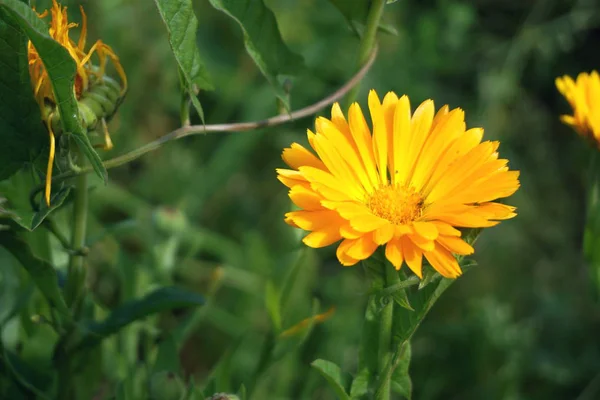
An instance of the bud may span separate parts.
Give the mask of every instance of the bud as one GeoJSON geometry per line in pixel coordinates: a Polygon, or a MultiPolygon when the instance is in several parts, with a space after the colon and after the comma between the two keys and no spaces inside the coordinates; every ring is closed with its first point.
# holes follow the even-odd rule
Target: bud
{"type": "MultiPolygon", "coordinates": [[[[79,119],[84,129],[89,133],[94,133],[97,128],[102,127],[102,143],[96,146],[107,150],[113,147],[106,127],[106,121],[113,116],[126,92],[127,88],[127,81],[126,76],[117,56],[110,47],[99,40],[86,51],[87,19],[82,7],[81,12],[82,19],[81,32],[77,43],[70,38],[69,30],[79,25],[68,21],[67,7],[63,7],[53,0],[51,9],[39,14],[39,18],[44,18],[50,14],[50,22],[49,35],[69,52],[77,67],[74,82],[73,92],[78,103],[79,119]],[[111,61],[121,80],[121,85],[106,75],[107,60],[111,61]],[[92,61],[92,55],[97,55],[100,64],[95,65],[92,61]]],[[[55,136],[62,133],[61,117],[51,82],[43,61],[33,44],[29,41],[28,48],[29,73],[31,80],[35,98],[40,108],[41,114],[50,136],[50,150],[46,178],[45,199],[48,206],[50,203],[51,181],[55,155],[55,136]]]]}
{"type": "Polygon", "coordinates": [[[183,233],[188,228],[188,222],[186,216],[178,209],[167,207],[160,207],[155,210],[152,217],[155,227],[165,234],[174,235],[183,233]]]}
{"type": "Polygon", "coordinates": [[[149,392],[149,396],[150,400],[181,400],[185,394],[186,390],[185,386],[181,378],[173,372],[167,371],[162,371],[153,374],[150,379],[149,392]]]}

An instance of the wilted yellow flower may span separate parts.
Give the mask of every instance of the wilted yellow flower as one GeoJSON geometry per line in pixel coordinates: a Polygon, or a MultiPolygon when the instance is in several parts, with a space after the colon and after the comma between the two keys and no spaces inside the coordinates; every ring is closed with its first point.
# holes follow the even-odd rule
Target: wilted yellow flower
{"type": "Polygon", "coordinates": [[[357,102],[350,107],[347,121],[337,103],[333,106],[330,119],[321,117],[316,120],[316,133],[308,131],[308,140],[317,156],[296,142],[283,151],[283,159],[292,169],[278,169],[278,179],[290,188],[289,197],[302,210],[286,213],[286,223],[311,232],[303,240],[306,245],[316,248],[342,241],[337,249],[337,257],[343,265],[350,266],[371,256],[378,247],[384,245],[386,258],[399,270],[404,261],[417,276],[422,277],[422,261],[423,255],[441,275],[452,278],[461,275],[461,270],[454,255],[473,254],[473,248],[462,239],[458,227],[469,228],[488,227],[515,216],[515,208],[492,201],[512,195],[519,188],[518,171],[509,171],[506,160],[498,158],[498,142],[482,141],[483,128],[465,129],[464,111],[443,106],[434,116],[434,103],[430,100],[423,102],[412,115],[408,96],[399,97],[390,91],[381,103],[375,91],[371,91],[368,100],[373,128],[372,133],[357,102]]]}
{"type": "Polygon", "coordinates": [[[573,110],[573,115],[562,115],[561,120],[566,124],[571,126],[583,137],[594,141],[599,148],[600,146],[600,77],[597,71],[593,71],[590,73],[580,73],[575,81],[567,75],[557,78],[555,82],[558,90],[567,100],[570,104],[573,110]]]}
{"type": "MultiPolygon", "coordinates": [[[[79,25],[68,21],[67,8],[61,6],[54,0],[50,12],[51,17],[49,35],[66,49],[76,63],[77,71],[73,90],[77,100],[85,93],[93,83],[101,81],[105,74],[107,58],[111,59],[114,66],[122,81],[121,96],[126,92],[127,84],[126,76],[118,58],[110,47],[98,39],[86,53],[85,49],[87,32],[87,19],[82,7],[80,7],[82,18],[82,28],[77,44],[69,37],[69,30],[79,25]],[[98,56],[99,64],[94,66],[91,59],[94,54],[98,56]]],[[[29,71],[35,98],[39,105],[50,134],[50,153],[47,171],[45,197],[48,204],[50,197],[50,186],[55,150],[55,141],[51,121],[53,115],[46,110],[46,104],[55,105],[56,101],[51,82],[42,60],[32,43],[28,42],[28,49],[29,71]]],[[[48,14],[48,9],[37,16],[44,19],[48,14]]]]}

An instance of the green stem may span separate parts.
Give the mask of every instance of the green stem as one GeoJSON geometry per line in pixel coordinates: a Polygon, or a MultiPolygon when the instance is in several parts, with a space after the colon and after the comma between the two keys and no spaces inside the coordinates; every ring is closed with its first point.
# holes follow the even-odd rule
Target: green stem
{"type": "MultiPolygon", "coordinates": [[[[376,35],[385,4],[385,0],[373,0],[370,8],[364,33],[361,39],[358,60],[358,67],[360,68],[366,63],[376,44],[376,35]]],[[[348,95],[346,100],[348,105],[352,103],[355,100],[360,88],[360,83],[352,88],[348,95]]]]}
{"type": "MultiPolygon", "coordinates": [[[[77,176],[76,180],[75,195],[73,209],[72,231],[71,242],[70,246],[72,251],[69,258],[67,281],[65,285],[65,300],[72,311],[74,319],[77,320],[79,315],[83,298],[85,281],[85,268],[84,263],[88,205],[87,176],[85,173],[77,176]]],[[[73,373],[68,355],[61,353],[61,361],[58,365],[59,399],[69,400],[73,398],[72,375],[73,373]]],[[[72,329],[66,333],[67,341],[69,336],[73,334],[72,329]]],[[[83,155],[79,152],[79,158],[82,159],[83,155]]]]}
{"type": "Polygon", "coordinates": [[[70,255],[67,279],[65,290],[65,299],[67,303],[74,311],[74,316],[77,320],[77,315],[85,283],[84,256],[87,225],[88,200],[87,181],[87,174],[77,175],[73,211],[71,249],[75,252],[70,255]]]}
{"type": "MultiPolygon", "coordinates": [[[[394,300],[390,295],[384,299],[388,302],[380,312],[379,325],[378,363],[378,374],[382,383],[376,393],[375,400],[390,400],[391,378],[391,374],[386,374],[392,361],[392,341],[394,300]]],[[[391,264],[386,262],[384,267],[385,269],[385,286],[387,287],[396,284],[398,280],[397,272],[391,264]]]]}
{"type": "MultiPolygon", "coordinates": [[[[393,306],[394,302],[390,297],[387,303],[381,312],[380,319],[379,346],[379,353],[378,357],[379,361],[378,370],[379,375],[385,374],[386,367],[390,361],[391,356],[390,349],[392,338],[392,329],[393,306]]],[[[390,391],[391,379],[385,379],[380,389],[376,394],[376,400],[389,400],[390,396],[390,391]]]]}

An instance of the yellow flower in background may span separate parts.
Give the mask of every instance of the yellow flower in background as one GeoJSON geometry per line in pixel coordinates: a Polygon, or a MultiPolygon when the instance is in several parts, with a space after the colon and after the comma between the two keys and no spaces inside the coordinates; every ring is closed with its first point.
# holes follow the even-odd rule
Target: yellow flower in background
{"type": "Polygon", "coordinates": [[[600,77],[597,71],[593,71],[590,73],[580,73],[575,81],[567,75],[557,78],[555,82],[558,90],[567,100],[570,104],[573,110],[573,115],[562,115],[561,120],[566,124],[571,126],[583,137],[594,141],[599,148],[600,146],[600,77]]]}
{"type": "Polygon", "coordinates": [[[422,277],[422,260],[424,256],[442,276],[453,278],[462,274],[455,256],[473,254],[473,248],[461,238],[461,231],[455,228],[475,228],[490,227],[515,216],[515,208],[493,201],[511,195],[519,188],[518,171],[508,171],[507,160],[499,159],[497,151],[499,142],[482,141],[483,128],[466,129],[463,110],[444,106],[435,114],[433,100],[424,101],[412,114],[408,96],[398,97],[393,92],[387,93],[382,104],[375,91],[370,91],[368,101],[373,128],[369,127],[358,104],[354,103],[350,108],[347,121],[337,102],[332,108],[331,119],[321,117],[316,120],[316,133],[308,131],[308,140],[316,155],[296,142],[283,151],[283,160],[293,169],[278,169],[278,179],[290,188],[289,196],[300,209],[286,214],[286,223],[311,232],[303,240],[309,247],[320,248],[342,240],[337,249],[337,256],[342,265],[350,266],[371,256],[378,246],[384,246],[387,259],[398,269],[405,263],[417,276],[422,277]]]}
{"type": "MultiPolygon", "coordinates": [[[[108,58],[110,58],[122,82],[121,96],[125,94],[127,87],[127,81],[126,76],[117,56],[111,48],[100,40],[96,41],[86,53],[85,49],[87,34],[87,20],[86,15],[81,7],[82,23],[81,32],[77,43],[72,40],[69,35],[69,30],[79,25],[68,21],[67,8],[61,6],[54,0],[50,12],[51,17],[49,35],[66,49],[75,62],[77,70],[73,91],[77,100],[96,83],[101,81],[104,77],[108,58]],[[93,54],[97,56],[99,63],[95,66],[92,61],[93,54]]],[[[35,99],[39,105],[50,135],[50,152],[46,178],[45,200],[48,205],[50,201],[50,187],[55,151],[55,140],[51,122],[52,112],[47,111],[46,105],[54,106],[56,102],[51,82],[42,60],[32,43],[28,42],[28,57],[30,78],[33,86],[35,99]]],[[[37,16],[43,19],[48,16],[48,9],[37,16]]]]}

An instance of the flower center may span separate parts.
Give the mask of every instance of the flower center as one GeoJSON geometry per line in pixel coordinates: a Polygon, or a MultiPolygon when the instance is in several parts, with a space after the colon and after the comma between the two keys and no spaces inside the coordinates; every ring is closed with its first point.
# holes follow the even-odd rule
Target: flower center
{"type": "Polygon", "coordinates": [[[395,225],[405,224],[416,219],[421,216],[423,204],[423,200],[419,194],[411,187],[397,186],[384,186],[379,188],[367,198],[366,204],[374,215],[387,220],[395,225]]]}

